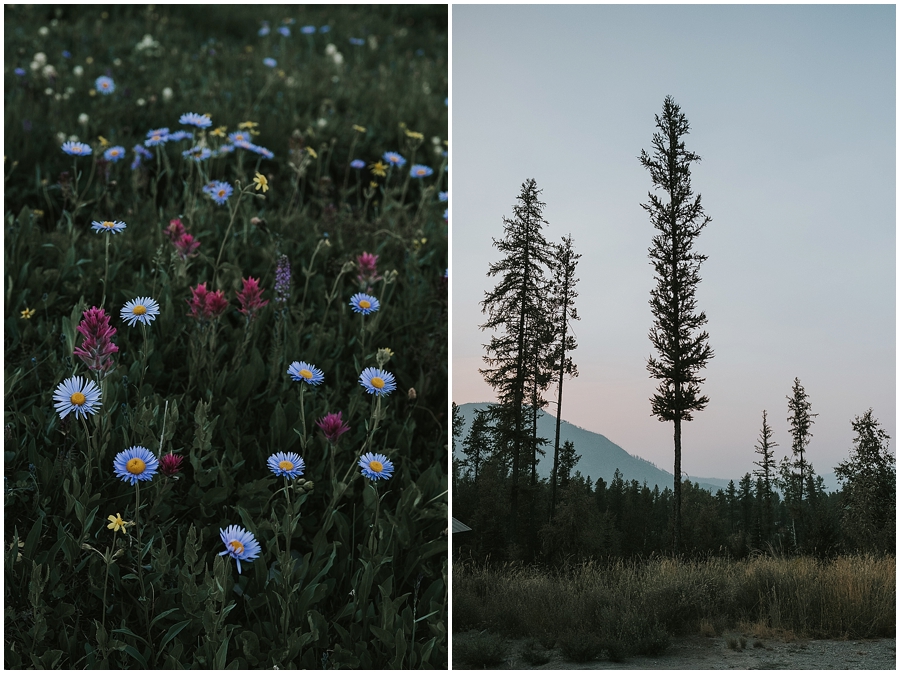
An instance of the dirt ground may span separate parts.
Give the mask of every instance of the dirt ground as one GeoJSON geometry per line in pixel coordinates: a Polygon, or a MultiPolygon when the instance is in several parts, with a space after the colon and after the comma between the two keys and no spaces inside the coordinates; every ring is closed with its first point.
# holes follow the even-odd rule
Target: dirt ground
{"type": "MultiPolygon", "coordinates": [[[[812,640],[785,642],[769,639],[758,640],[752,637],[746,637],[746,647],[740,650],[727,647],[727,635],[719,637],[707,637],[695,636],[674,638],[665,653],[659,656],[639,656],[627,658],[622,662],[599,660],[586,663],[575,663],[564,660],[558,650],[550,651],[551,659],[545,665],[531,666],[521,656],[526,640],[509,640],[510,647],[508,661],[498,669],[546,669],[550,670],[575,669],[614,669],[647,670],[676,669],[682,670],[705,669],[736,669],[740,670],[763,669],[792,669],[893,670],[897,667],[895,647],[897,639],[849,640],[812,640]]],[[[472,638],[477,632],[453,634],[453,645],[472,638]]],[[[465,668],[454,665],[453,670],[465,668]]],[[[732,638],[738,638],[740,634],[732,634],[732,638]]]]}

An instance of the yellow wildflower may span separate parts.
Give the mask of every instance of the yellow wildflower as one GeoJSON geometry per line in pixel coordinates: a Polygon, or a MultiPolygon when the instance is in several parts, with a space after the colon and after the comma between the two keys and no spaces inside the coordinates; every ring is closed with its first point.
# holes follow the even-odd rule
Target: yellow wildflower
{"type": "Polygon", "coordinates": [[[267,180],[265,176],[257,172],[254,178],[256,185],[255,190],[261,190],[265,193],[269,189],[267,180]]]}
{"type": "Polygon", "coordinates": [[[102,136],[98,136],[98,140],[100,144],[101,148],[105,148],[109,145],[109,141],[102,136]]]}
{"type": "Polygon", "coordinates": [[[31,319],[37,311],[34,309],[30,309],[26,307],[26,309],[22,311],[21,312],[21,318],[26,319],[31,319]]]}
{"type": "Polygon", "coordinates": [[[307,147],[306,149],[309,155],[313,158],[317,158],[317,154],[313,148],[311,147],[307,147]]]}
{"type": "Polygon", "coordinates": [[[423,134],[419,132],[411,131],[407,129],[405,132],[408,137],[418,140],[422,140],[424,139],[424,135],[423,134]]]}
{"type": "Polygon", "coordinates": [[[246,121],[239,124],[238,127],[240,129],[253,129],[259,126],[259,124],[255,122],[251,121],[246,121]]]}
{"type": "Polygon", "coordinates": [[[371,164],[369,167],[374,175],[378,177],[385,177],[388,166],[379,160],[375,164],[371,164]]]}
{"type": "Polygon", "coordinates": [[[34,209],[33,212],[34,217],[39,218],[44,216],[44,211],[40,209],[34,209]]]}
{"type": "Polygon", "coordinates": [[[221,126],[216,128],[210,132],[211,135],[217,137],[224,137],[227,130],[227,126],[221,126]]]}
{"type": "Polygon", "coordinates": [[[120,514],[118,513],[114,516],[112,515],[108,516],[109,523],[106,528],[113,530],[117,532],[121,529],[124,533],[126,530],[126,526],[132,523],[127,523],[122,519],[120,514]]]}
{"type": "Polygon", "coordinates": [[[366,132],[366,128],[359,125],[354,124],[353,126],[352,124],[352,129],[360,133],[364,133],[366,132]]]}

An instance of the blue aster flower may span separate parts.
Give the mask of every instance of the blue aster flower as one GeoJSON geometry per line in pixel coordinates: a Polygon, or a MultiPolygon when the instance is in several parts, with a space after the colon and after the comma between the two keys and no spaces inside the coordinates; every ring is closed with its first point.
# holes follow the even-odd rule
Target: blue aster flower
{"type": "Polygon", "coordinates": [[[359,159],[354,159],[350,164],[351,167],[355,169],[361,169],[365,167],[365,163],[363,160],[359,159]]]}
{"type": "Polygon", "coordinates": [[[431,176],[434,170],[427,166],[421,165],[412,165],[410,172],[410,176],[413,178],[421,178],[431,176]]]}
{"type": "Polygon", "coordinates": [[[291,452],[279,452],[270,456],[267,461],[269,467],[276,476],[283,476],[289,479],[293,479],[299,477],[304,474],[305,464],[303,460],[298,454],[291,452]]]}
{"type": "Polygon", "coordinates": [[[87,156],[92,154],[92,149],[87,144],[73,141],[67,141],[61,147],[62,151],[71,156],[87,156]]]}
{"type": "Polygon", "coordinates": [[[251,134],[247,131],[240,130],[228,134],[228,138],[229,142],[237,144],[243,142],[250,144],[252,139],[251,134]]]}
{"type": "Polygon", "coordinates": [[[447,202],[448,200],[448,192],[444,191],[440,191],[438,195],[440,203],[441,202],[447,202]]]}
{"type": "Polygon", "coordinates": [[[324,380],[324,373],[313,365],[300,361],[294,361],[286,371],[294,381],[304,382],[312,386],[320,385],[324,380]]]}
{"type": "Polygon", "coordinates": [[[182,152],[182,157],[193,159],[198,162],[208,159],[212,156],[212,152],[209,148],[196,146],[182,152]]]}
{"type": "Polygon", "coordinates": [[[361,469],[362,475],[371,480],[390,479],[394,470],[393,464],[384,454],[373,453],[369,452],[361,457],[358,464],[361,469]]]}
{"type": "Polygon", "coordinates": [[[168,134],[167,141],[171,142],[184,140],[187,139],[193,139],[193,133],[184,130],[180,130],[173,133],[168,134]]]}
{"type": "Polygon", "coordinates": [[[271,68],[275,68],[277,65],[277,61],[270,57],[266,57],[268,58],[263,59],[263,64],[268,67],[271,68]]]}
{"type": "Polygon", "coordinates": [[[169,140],[168,131],[167,129],[158,129],[160,130],[151,131],[148,135],[147,139],[144,141],[144,145],[148,147],[156,146],[165,143],[169,140]]]}
{"type": "Polygon", "coordinates": [[[277,30],[281,35],[285,37],[289,37],[290,35],[290,29],[286,26],[282,26],[277,29],[277,30]]]}
{"type": "Polygon", "coordinates": [[[101,392],[96,383],[85,378],[75,376],[67,379],[58,385],[54,393],[54,406],[62,419],[73,411],[76,417],[84,418],[89,414],[95,414],[98,408],[102,405],[101,399],[101,392]]]}
{"type": "Polygon", "coordinates": [[[115,163],[124,158],[126,152],[124,147],[120,146],[115,146],[106,150],[103,155],[106,160],[115,163]]]}
{"type": "Polygon", "coordinates": [[[133,151],[138,155],[146,159],[153,159],[153,154],[142,145],[139,144],[133,147],[133,151]]]}
{"type": "Polygon", "coordinates": [[[124,481],[134,485],[139,481],[147,481],[152,480],[159,468],[159,461],[149,450],[141,446],[134,446],[117,454],[114,460],[114,469],[116,476],[124,481]]]}
{"type": "Polygon", "coordinates": [[[261,27],[258,32],[258,36],[262,37],[267,36],[270,32],[270,27],[267,21],[263,21],[261,27]]]}
{"type": "Polygon", "coordinates": [[[95,88],[101,93],[105,95],[112,94],[115,90],[115,85],[113,80],[109,77],[105,76],[101,76],[96,79],[95,84],[95,88]]]}
{"type": "Polygon", "coordinates": [[[146,137],[150,138],[153,136],[167,136],[169,133],[169,128],[167,127],[157,129],[153,129],[147,132],[146,137]]]}
{"type": "Polygon", "coordinates": [[[406,163],[406,159],[402,157],[399,153],[389,151],[384,153],[383,158],[386,161],[390,164],[395,166],[402,167],[406,163]]]}
{"type": "Polygon", "coordinates": [[[120,311],[120,318],[132,327],[138,322],[144,325],[149,325],[156,317],[160,312],[158,303],[150,297],[139,297],[126,303],[120,311]]]}
{"type": "Polygon", "coordinates": [[[248,148],[252,151],[268,159],[274,158],[274,153],[268,149],[262,146],[257,145],[253,145],[252,148],[248,148]]]}
{"type": "Polygon", "coordinates": [[[103,232],[114,234],[118,233],[124,230],[127,226],[124,222],[116,221],[93,221],[91,229],[98,233],[103,232]]]}
{"type": "Polygon", "coordinates": [[[364,46],[365,44],[365,39],[361,38],[350,37],[349,40],[350,44],[354,45],[355,46],[364,46]]]}
{"type": "Polygon", "coordinates": [[[301,32],[304,34],[314,34],[316,31],[316,27],[311,25],[308,25],[301,28],[301,32]]]}
{"type": "Polygon", "coordinates": [[[222,540],[226,547],[225,551],[219,553],[220,556],[224,555],[228,555],[236,560],[239,574],[241,573],[241,561],[252,561],[259,556],[261,549],[259,544],[252,533],[237,525],[232,525],[225,529],[220,529],[220,535],[222,540]]]}
{"type": "Polygon", "coordinates": [[[14,70],[15,74],[20,77],[24,77],[26,75],[26,71],[23,68],[19,67],[14,70]]]}
{"type": "Polygon", "coordinates": [[[363,370],[358,381],[366,390],[370,394],[378,396],[385,396],[396,390],[396,382],[393,374],[373,367],[370,367],[363,370]]]}
{"type": "Polygon", "coordinates": [[[190,112],[192,113],[184,113],[179,119],[179,123],[185,125],[191,125],[203,129],[210,127],[212,124],[210,117],[206,115],[202,115],[190,112]]]}
{"type": "Polygon", "coordinates": [[[233,187],[226,182],[220,181],[215,181],[203,189],[209,194],[216,204],[223,205],[231,195],[233,192],[233,187]]]}
{"type": "Polygon", "coordinates": [[[369,314],[379,310],[380,304],[377,298],[363,293],[357,293],[351,297],[350,304],[351,307],[355,313],[360,313],[364,315],[369,315],[369,314]]]}

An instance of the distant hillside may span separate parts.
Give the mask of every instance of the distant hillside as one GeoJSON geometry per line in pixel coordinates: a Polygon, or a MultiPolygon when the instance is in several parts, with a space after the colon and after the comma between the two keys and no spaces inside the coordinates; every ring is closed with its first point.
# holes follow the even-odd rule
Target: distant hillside
{"type": "MultiPolygon", "coordinates": [[[[585,477],[590,476],[594,482],[600,476],[609,484],[617,467],[626,481],[635,479],[640,483],[646,482],[651,488],[655,483],[661,490],[673,485],[674,476],[642,458],[630,454],[604,436],[579,427],[563,420],[560,431],[560,446],[567,440],[574,442],[576,453],[583,457],[576,467],[585,477]]],[[[548,413],[541,412],[538,423],[539,435],[551,441],[547,455],[537,464],[540,477],[549,478],[552,468],[552,443],[555,437],[556,418],[548,413]]],[[[726,488],[732,478],[737,486],[742,475],[728,478],[689,476],[690,481],[714,493],[726,488]]],[[[460,406],[465,422],[464,429],[457,444],[456,457],[462,459],[461,443],[467,434],[475,410],[489,407],[491,403],[468,403],[460,406]]],[[[833,471],[823,472],[814,464],[817,474],[822,475],[827,492],[840,490],[840,485],[833,471]]]]}
{"type": "MultiPolygon", "coordinates": [[[[604,436],[579,427],[563,420],[560,429],[560,446],[567,440],[574,443],[577,453],[582,457],[575,469],[595,481],[601,477],[609,484],[617,468],[626,481],[636,480],[640,483],[647,482],[648,486],[658,485],[660,490],[673,485],[674,476],[642,458],[630,454],[604,436]]],[[[541,477],[549,478],[552,468],[553,441],[555,437],[556,417],[541,411],[538,422],[538,434],[551,442],[546,455],[538,464],[538,473],[541,477]]],[[[467,434],[475,410],[489,407],[490,403],[469,403],[459,406],[465,422],[461,437],[457,443],[456,458],[465,458],[461,451],[461,443],[467,434]]],[[[712,478],[708,481],[691,476],[691,481],[713,493],[727,485],[729,481],[712,478]]]]}

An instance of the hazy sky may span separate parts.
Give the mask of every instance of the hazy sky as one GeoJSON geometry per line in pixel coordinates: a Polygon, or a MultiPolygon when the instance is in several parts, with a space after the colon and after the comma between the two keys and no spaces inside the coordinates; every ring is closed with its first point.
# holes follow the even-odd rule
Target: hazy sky
{"type": "Polygon", "coordinates": [[[692,170],[692,184],[712,221],[696,241],[695,250],[710,256],[702,267],[697,307],[706,312],[713,358],[704,372],[710,405],[683,429],[683,471],[696,476],[735,478],[752,469],[763,409],[767,410],[779,458],[790,451],[786,399],[798,376],[817,416],[807,456],[819,474],[830,472],[852,446],[851,419],[871,408],[895,443],[895,261],[895,6],[579,6],[453,5],[453,61],[452,308],[453,399],[458,404],[496,399],[478,372],[489,334],[477,328],[485,319],[479,304],[494,282],[485,273],[499,255],[493,246],[525,180],[533,177],[542,190],[549,241],[571,233],[580,258],[576,361],[581,376],[564,384],[563,417],[672,472],[672,425],[651,417],[649,398],[657,387],[646,371],[652,315],[647,301],[654,282],[647,251],[655,231],[642,207],[653,184],[636,157],[648,149],[665,96],[672,95],[692,126],[685,145],[703,158],[692,170]]]}

